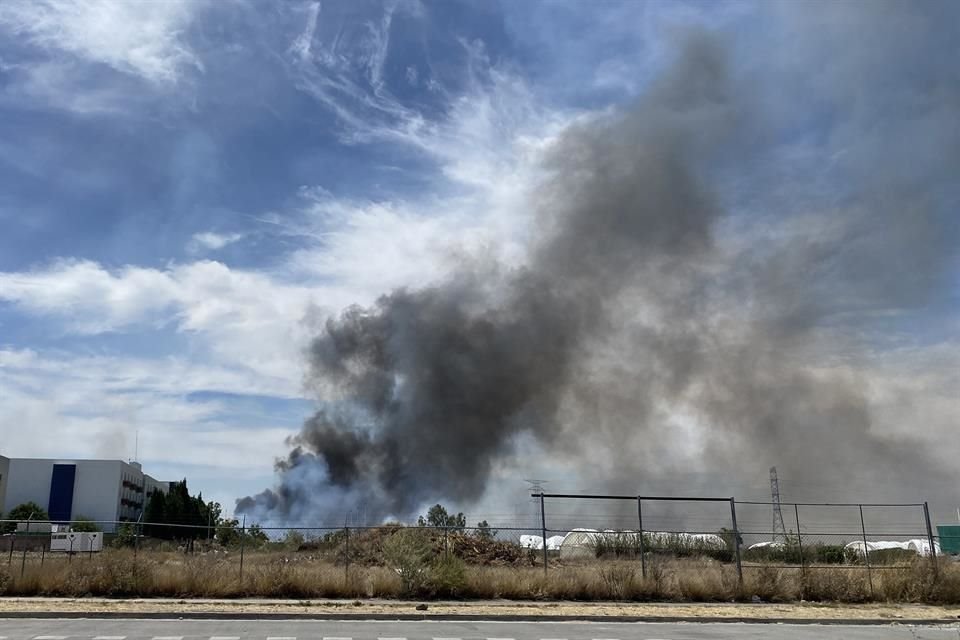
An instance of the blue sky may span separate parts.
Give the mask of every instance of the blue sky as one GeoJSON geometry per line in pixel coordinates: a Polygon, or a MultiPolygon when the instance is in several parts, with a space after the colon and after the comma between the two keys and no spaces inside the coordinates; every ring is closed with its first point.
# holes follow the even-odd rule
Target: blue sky
{"type": "MultiPolygon", "coordinates": [[[[861,179],[857,155],[882,153],[875,131],[908,158],[876,180],[905,185],[956,175],[958,154],[941,155],[958,140],[956,94],[937,107],[918,98],[956,62],[956,37],[956,6],[931,3],[905,19],[860,16],[855,3],[642,2],[320,1],[315,2],[8,0],[0,4],[0,448],[7,456],[133,456],[136,432],[145,469],[159,477],[182,478],[227,505],[272,483],[272,461],[318,401],[303,390],[303,348],[327,316],[400,286],[420,287],[441,278],[466,255],[484,251],[506,264],[520,264],[534,229],[524,204],[540,175],[539,155],[568,124],[629,104],[664,66],[681,34],[697,27],[718,33],[728,42],[737,79],[756,89],[758,128],[735,172],[718,165],[724,202],[734,211],[729,232],[743,242],[798,215],[850,205],[850,183],[861,179]],[[875,76],[862,72],[873,55],[891,61],[875,76]]],[[[870,357],[855,364],[870,369],[879,398],[908,389],[936,429],[947,429],[960,407],[949,391],[957,381],[957,273],[954,267],[935,295],[903,314],[870,317],[870,357]]],[[[943,218],[955,219],[956,186],[928,193],[943,218]]],[[[563,468],[560,462],[530,472],[544,477],[563,468]]],[[[891,430],[903,416],[890,410],[891,430]]]]}

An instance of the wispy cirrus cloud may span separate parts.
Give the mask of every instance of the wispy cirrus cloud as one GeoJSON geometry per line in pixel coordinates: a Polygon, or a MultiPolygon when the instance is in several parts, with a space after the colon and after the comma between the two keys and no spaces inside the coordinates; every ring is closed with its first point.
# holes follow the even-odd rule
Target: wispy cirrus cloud
{"type": "Polygon", "coordinates": [[[187,69],[202,70],[204,66],[184,40],[183,34],[198,4],[180,0],[166,0],[162,2],[113,2],[109,0],[8,0],[0,5],[0,28],[53,56],[65,55],[89,62],[104,64],[118,71],[134,75],[154,84],[176,83],[187,69]]]}
{"type": "Polygon", "coordinates": [[[0,93],[0,103],[20,108],[55,109],[88,116],[135,114],[150,108],[156,96],[177,91],[189,80],[204,72],[204,63],[187,39],[187,31],[203,3],[173,0],[159,2],[112,2],[108,0],[8,0],[0,4],[0,35],[6,36],[9,45],[0,61],[5,77],[5,85],[0,93]]]}

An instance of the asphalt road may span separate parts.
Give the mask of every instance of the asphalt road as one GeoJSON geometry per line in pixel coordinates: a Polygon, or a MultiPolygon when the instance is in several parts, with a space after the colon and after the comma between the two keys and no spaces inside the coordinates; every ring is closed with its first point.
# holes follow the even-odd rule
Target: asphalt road
{"type": "Polygon", "coordinates": [[[554,622],[342,621],[295,620],[283,621],[43,619],[0,619],[0,640],[388,640],[507,640],[688,640],[723,639],[871,640],[880,639],[933,640],[960,638],[960,627],[953,625],[945,627],[799,625],[771,624],[613,623],[554,622]]]}

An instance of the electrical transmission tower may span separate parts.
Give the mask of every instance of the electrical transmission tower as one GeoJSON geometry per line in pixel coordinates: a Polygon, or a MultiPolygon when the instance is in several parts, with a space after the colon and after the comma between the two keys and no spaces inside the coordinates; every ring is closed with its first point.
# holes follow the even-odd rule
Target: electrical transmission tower
{"type": "MultiPolygon", "coordinates": [[[[543,485],[549,482],[545,480],[529,479],[524,480],[530,485],[528,491],[529,494],[539,494],[544,492],[543,485]]],[[[534,524],[535,528],[539,529],[542,521],[541,504],[541,499],[538,497],[532,497],[531,500],[535,506],[535,519],[534,524]]]]}
{"type": "Polygon", "coordinates": [[[770,468],[770,482],[772,502],[772,542],[786,542],[787,539],[781,506],[781,501],[776,466],[770,468]]]}

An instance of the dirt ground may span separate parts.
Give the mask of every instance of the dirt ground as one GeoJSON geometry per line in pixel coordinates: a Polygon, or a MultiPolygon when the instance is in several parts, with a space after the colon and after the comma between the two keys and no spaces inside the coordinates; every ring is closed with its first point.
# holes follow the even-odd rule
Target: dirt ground
{"type": "Polygon", "coordinates": [[[427,611],[416,611],[417,601],[368,600],[360,601],[228,600],[108,599],[89,598],[75,599],[47,598],[2,598],[0,602],[0,618],[5,612],[116,613],[200,613],[287,614],[291,616],[318,614],[404,614],[481,616],[514,615],[563,616],[592,616],[687,617],[778,619],[945,620],[960,620],[960,607],[947,607],[907,604],[836,605],[813,603],[783,604],[763,604],[615,603],[537,602],[485,601],[461,602],[429,602],[427,611]]]}

